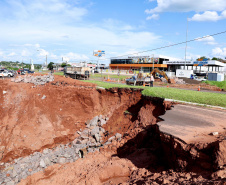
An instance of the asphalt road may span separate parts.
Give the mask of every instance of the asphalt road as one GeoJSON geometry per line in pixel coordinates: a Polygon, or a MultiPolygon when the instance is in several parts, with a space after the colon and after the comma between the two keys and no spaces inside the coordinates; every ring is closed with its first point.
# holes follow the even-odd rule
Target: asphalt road
{"type": "Polygon", "coordinates": [[[165,115],[159,117],[164,120],[158,123],[160,127],[160,131],[165,132],[181,139],[188,143],[193,141],[196,140],[211,139],[211,133],[213,132],[217,132],[221,133],[226,131],[225,129],[226,127],[226,111],[224,110],[217,110],[208,108],[204,108],[195,106],[185,105],[178,104],[173,107],[172,110],[167,111],[165,115]]]}

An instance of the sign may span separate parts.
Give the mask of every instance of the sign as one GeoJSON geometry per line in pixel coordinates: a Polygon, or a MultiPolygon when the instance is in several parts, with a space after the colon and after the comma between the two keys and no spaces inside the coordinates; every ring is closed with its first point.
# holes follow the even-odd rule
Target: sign
{"type": "Polygon", "coordinates": [[[197,60],[199,61],[194,61],[194,66],[203,66],[208,65],[208,61],[201,61],[197,60]]]}
{"type": "Polygon", "coordinates": [[[193,61],[185,61],[187,62],[183,61],[163,61],[163,64],[166,64],[171,65],[169,64],[176,65],[180,65],[189,64],[193,64],[193,61]]]}
{"type": "Polygon", "coordinates": [[[105,51],[101,50],[94,50],[93,53],[94,56],[100,57],[105,56],[105,51]]]}

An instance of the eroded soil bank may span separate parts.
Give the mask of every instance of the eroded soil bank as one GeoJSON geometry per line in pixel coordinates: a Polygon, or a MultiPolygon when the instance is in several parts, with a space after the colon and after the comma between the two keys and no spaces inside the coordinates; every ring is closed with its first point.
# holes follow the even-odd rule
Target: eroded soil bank
{"type": "Polygon", "coordinates": [[[125,89],[97,90],[93,84],[85,83],[75,80],[56,77],[55,81],[42,86],[35,86],[31,84],[18,83],[14,83],[7,81],[0,81],[0,92],[7,92],[1,95],[0,102],[1,105],[0,110],[1,121],[0,126],[0,142],[1,162],[9,162],[16,158],[29,155],[37,151],[41,151],[46,148],[52,148],[57,145],[69,143],[79,136],[77,132],[85,129],[85,122],[98,115],[102,115],[109,118],[107,124],[103,125],[105,132],[103,138],[104,142],[117,133],[121,133],[122,137],[120,141],[114,140],[111,144],[103,146],[100,151],[92,154],[88,154],[85,158],[80,159],[75,162],[61,165],[57,164],[49,167],[42,172],[36,173],[21,181],[21,184],[115,184],[123,183],[128,184],[143,184],[147,183],[164,184],[189,184],[193,183],[204,184],[223,184],[226,177],[225,170],[226,166],[226,143],[224,138],[211,143],[200,144],[187,144],[178,138],[160,132],[157,123],[160,115],[164,114],[167,109],[170,109],[171,103],[159,98],[146,97],[142,96],[140,90],[125,89]]]}

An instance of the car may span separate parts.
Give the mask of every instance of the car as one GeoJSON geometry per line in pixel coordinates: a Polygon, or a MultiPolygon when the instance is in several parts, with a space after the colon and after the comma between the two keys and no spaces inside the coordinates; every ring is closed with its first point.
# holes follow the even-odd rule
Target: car
{"type": "Polygon", "coordinates": [[[96,69],[94,72],[95,73],[99,73],[96,69]]]}
{"type": "Polygon", "coordinates": [[[6,71],[0,71],[0,77],[11,77],[11,74],[6,71]]]}
{"type": "Polygon", "coordinates": [[[33,71],[28,70],[27,73],[29,74],[33,74],[35,72],[33,71]]]}
{"type": "Polygon", "coordinates": [[[8,73],[8,77],[13,77],[14,75],[14,73],[10,71],[5,71],[8,73]]]}

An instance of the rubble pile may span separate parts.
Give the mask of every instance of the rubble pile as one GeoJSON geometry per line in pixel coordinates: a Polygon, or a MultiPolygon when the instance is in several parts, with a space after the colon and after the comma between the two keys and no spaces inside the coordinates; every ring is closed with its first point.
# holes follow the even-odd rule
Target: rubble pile
{"type": "Polygon", "coordinates": [[[176,84],[185,84],[186,82],[182,79],[180,79],[174,76],[175,77],[172,77],[169,79],[175,81],[176,84]]]}
{"type": "Polygon", "coordinates": [[[42,171],[49,166],[56,164],[60,164],[69,163],[75,162],[77,159],[82,158],[88,153],[99,151],[99,148],[111,143],[115,140],[120,141],[121,139],[121,134],[117,133],[113,136],[108,139],[107,142],[103,143],[103,137],[107,134],[102,126],[107,123],[110,118],[100,115],[95,117],[91,120],[86,122],[86,129],[76,132],[80,135],[75,140],[70,143],[64,145],[62,144],[59,146],[52,149],[47,149],[49,148],[44,149],[42,153],[40,152],[36,152],[29,156],[22,158],[22,157],[14,160],[13,164],[7,163],[1,163],[1,166],[5,169],[0,172],[0,184],[14,185],[21,181],[21,179],[24,179],[33,174],[37,172],[42,171]]]}
{"type": "Polygon", "coordinates": [[[29,83],[33,83],[35,85],[45,85],[46,83],[54,81],[54,76],[49,74],[50,75],[37,76],[29,75],[23,76],[25,77],[19,76],[16,78],[11,79],[12,82],[21,83],[19,82],[29,83]]]}

